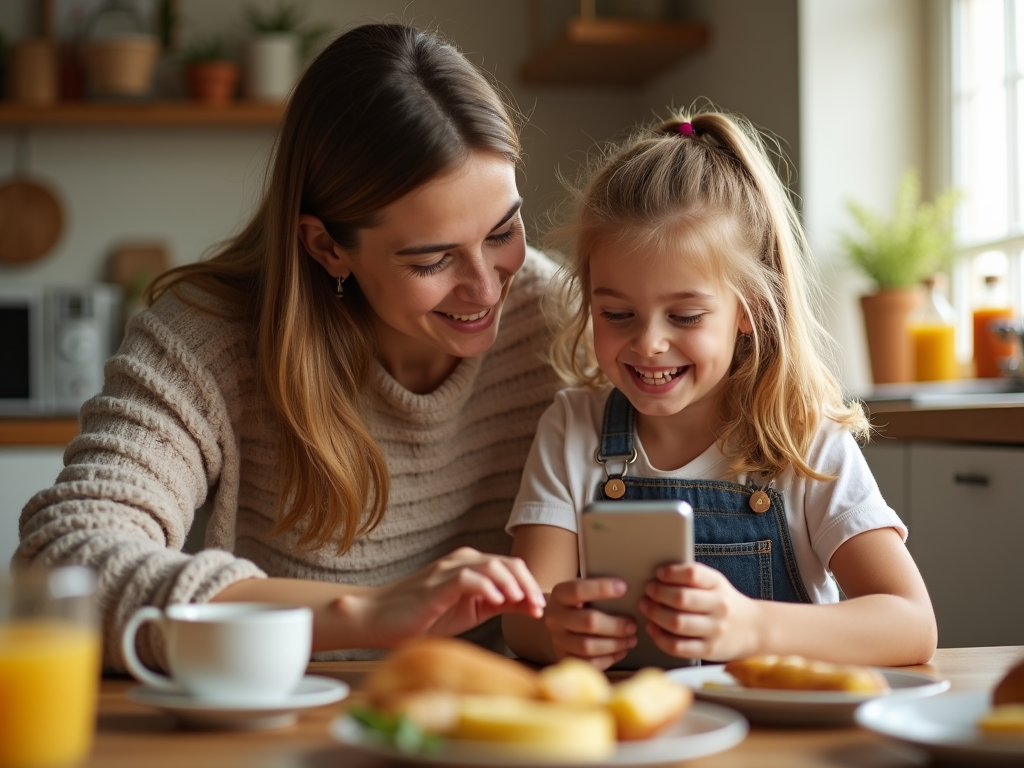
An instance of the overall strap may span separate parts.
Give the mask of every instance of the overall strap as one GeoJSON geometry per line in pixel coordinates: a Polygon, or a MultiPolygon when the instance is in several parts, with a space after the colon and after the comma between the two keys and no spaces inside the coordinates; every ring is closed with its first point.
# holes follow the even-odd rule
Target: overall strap
{"type": "Polygon", "coordinates": [[[634,439],[635,413],[632,405],[623,393],[617,389],[613,389],[606,400],[600,445],[596,459],[602,463],[614,459],[628,460],[634,456],[634,439]]]}

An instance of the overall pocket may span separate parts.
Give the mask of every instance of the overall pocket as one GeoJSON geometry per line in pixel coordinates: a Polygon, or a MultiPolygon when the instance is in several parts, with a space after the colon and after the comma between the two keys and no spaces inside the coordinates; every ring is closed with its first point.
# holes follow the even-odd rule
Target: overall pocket
{"type": "Polygon", "coordinates": [[[730,544],[695,544],[695,560],[722,572],[738,590],[751,598],[769,600],[773,600],[772,558],[772,540],[768,540],[730,544]]]}

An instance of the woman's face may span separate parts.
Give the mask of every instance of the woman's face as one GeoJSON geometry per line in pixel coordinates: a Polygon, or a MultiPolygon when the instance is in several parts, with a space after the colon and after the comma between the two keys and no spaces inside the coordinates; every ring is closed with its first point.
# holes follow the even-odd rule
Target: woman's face
{"type": "Polygon", "coordinates": [[[400,372],[411,367],[443,368],[447,359],[477,356],[489,349],[496,338],[503,304],[513,277],[525,260],[525,241],[519,210],[522,203],[516,186],[514,165],[500,155],[474,152],[461,166],[422,185],[383,209],[381,225],[359,231],[359,247],[347,253],[352,275],[372,308],[382,363],[401,382],[400,372]]]}

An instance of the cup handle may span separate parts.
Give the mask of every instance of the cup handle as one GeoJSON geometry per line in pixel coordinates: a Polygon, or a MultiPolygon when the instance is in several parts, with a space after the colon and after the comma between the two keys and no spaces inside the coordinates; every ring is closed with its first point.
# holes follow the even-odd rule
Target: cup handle
{"type": "Polygon", "coordinates": [[[169,677],[153,672],[142,663],[137,654],[135,644],[137,631],[145,623],[151,621],[159,622],[163,617],[162,611],[158,608],[151,606],[145,606],[138,609],[129,620],[125,628],[122,639],[122,650],[125,662],[129,671],[135,678],[144,683],[158,689],[172,691],[180,691],[181,687],[169,677]]]}

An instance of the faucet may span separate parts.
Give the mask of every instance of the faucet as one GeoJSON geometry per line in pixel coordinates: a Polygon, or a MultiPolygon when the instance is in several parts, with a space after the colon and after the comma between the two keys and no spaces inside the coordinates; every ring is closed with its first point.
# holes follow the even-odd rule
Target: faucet
{"type": "Polygon", "coordinates": [[[1024,391],[1024,322],[1016,320],[996,320],[989,324],[989,329],[998,336],[1001,341],[1010,342],[1014,348],[1014,353],[1008,359],[999,361],[1000,370],[1004,377],[1010,384],[1013,391],[1024,391]]]}

